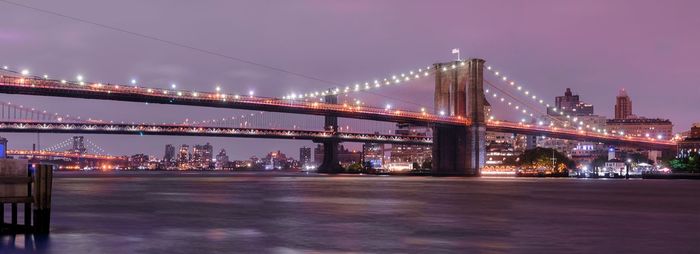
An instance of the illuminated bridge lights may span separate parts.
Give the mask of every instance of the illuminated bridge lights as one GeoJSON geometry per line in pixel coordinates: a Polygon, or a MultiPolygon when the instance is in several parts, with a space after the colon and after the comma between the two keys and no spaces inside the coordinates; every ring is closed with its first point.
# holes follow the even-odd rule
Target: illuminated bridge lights
{"type": "MultiPolygon", "coordinates": [[[[566,116],[567,119],[571,118],[570,115],[565,115],[564,109],[558,108],[546,103],[541,99],[538,100],[536,95],[529,96],[531,92],[527,90],[524,90],[522,85],[516,86],[516,82],[513,80],[508,78],[500,72],[495,70],[495,68],[491,66],[487,66],[487,71],[490,71],[494,76],[499,77],[499,79],[514,88],[523,93],[525,96],[542,105],[549,109],[550,107],[554,112],[558,112],[562,116],[566,116]]],[[[583,121],[579,121],[578,124],[580,125],[584,125],[583,121]]],[[[586,128],[591,129],[590,125],[586,125],[586,128]]],[[[573,121],[576,122],[576,120],[573,121]]]]}
{"type": "MultiPolygon", "coordinates": [[[[52,95],[57,92],[73,95],[61,95],[65,97],[79,97],[85,94],[107,93],[104,91],[112,91],[109,95],[96,98],[107,99],[117,95],[128,96],[131,100],[142,101],[148,101],[154,98],[164,98],[173,101],[222,102],[218,99],[208,97],[217,95],[213,93],[181,91],[182,96],[172,96],[164,89],[145,88],[104,84],[100,86],[86,86],[63,80],[52,80],[11,76],[4,75],[0,79],[0,88],[17,93],[47,95],[52,95]]],[[[342,105],[314,102],[294,101],[255,97],[251,93],[249,97],[233,97],[237,100],[224,102],[228,104],[233,103],[245,104],[247,106],[279,106],[279,112],[286,112],[281,110],[298,109],[320,110],[333,113],[351,112],[361,114],[370,119],[381,116],[401,117],[399,118],[382,118],[380,119],[412,120],[425,123],[446,123],[460,125],[470,125],[470,119],[461,119],[457,117],[428,114],[423,109],[419,112],[399,111],[389,111],[384,108],[363,107],[355,108],[342,105]]],[[[129,129],[119,125],[112,125],[108,127],[101,125],[92,125],[83,130],[98,131],[105,131],[109,130],[113,132],[143,130],[143,128],[135,128],[129,129]]],[[[64,124],[66,125],[33,126],[32,130],[60,129],[66,131],[79,131],[75,129],[86,127],[77,123],[64,124]]],[[[604,129],[602,134],[598,134],[587,132],[583,135],[594,137],[600,136],[610,138],[614,137],[620,139],[618,136],[605,135],[604,129]]],[[[523,131],[538,129],[533,126],[513,123],[523,131]]],[[[631,140],[637,142],[650,142],[661,143],[651,138],[641,140],[635,137],[623,140],[631,140]]],[[[30,128],[26,123],[9,125],[9,128],[24,129],[30,128]]],[[[194,128],[183,131],[194,133],[204,131],[202,128],[194,128]]],[[[546,131],[553,132],[559,132],[558,127],[548,126],[546,131]]],[[[162,132],[180,133],[184,132],[165,128],[162,132]]],[[[568,132],[580,135],[578,131],[573,129],[568,132]]],[[[327,137],[331,134],[325,133],[317,134],[327,137]]],[[[258,135],[254,130],[250,135],[258,135]]],[[[499,123],[498,126],[502,126],[506,123],[499,123]]],[[[510,84],[516,84],[511,79],[510,84]]],[[[583,125],[581,120],[578,125],[583,125]]]]}

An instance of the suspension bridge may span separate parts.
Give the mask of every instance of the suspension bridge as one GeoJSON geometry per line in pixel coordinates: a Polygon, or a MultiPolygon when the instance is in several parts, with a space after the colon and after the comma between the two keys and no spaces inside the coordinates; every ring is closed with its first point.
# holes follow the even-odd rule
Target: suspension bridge
{"type": "Polygon", "coordinates": [[[49,113],[5,103],[0,107],[0,132],[73,133],[196,136],[292,139],[310,140],[324,144],[323,162],[319,168],[320,172],[340,172],[336,149],[339,142],[364,142],[421,145],[431,145],[433,154],[433,170],[435,174],[450,175],[478,175],[485,162],[485,131],[492,131],[603,143],[616,146],[625,146],[651,150],[675,150],[675,141],[650,137],[640,137],[605,129],[569,115],[564,110],[545,103],[543,99],[491,66],[486,66],[483,59],[468,59],[435,64],[382,79],[305,93],[294,93],[278,97],[267,97],[216,92],[193,91],[85,81],[80,77],[71,81],[31,75],[26,70],[16,71],[5,67],[0,78],[0,93],[87,99],[153,103],[177,105],[248,110],[255,111],[248,117],[243,116],[210,121],[171,123],[116,123],[109,121],[81,118],[49,113]],[[435,79],[434,112],[428,112],[425,108],[415,111],[342,102],[337,99],[339,95],[378,89],[429,77],[435,79]],[[432,137],[390,134],[369,130],[359,131],[348,126],[344,129],[338,118],[376,122],[405,123],[432,128],[432,137]],[[495,119],[490,106],[491,102],[499,102],[533,120],[515,122],[495,119]],[[322,121],[304,121],[300,124],[288,123],[276,123],[263,112],[317,116],[322,116],[322,121]],[[559,112],[559,117],[543,113],[548,111],[559,112]],[[534,120],[539,115],[546,116],[546,121],[534,120]],[[486,83],[491,89],[485,88],[486,83]]]}

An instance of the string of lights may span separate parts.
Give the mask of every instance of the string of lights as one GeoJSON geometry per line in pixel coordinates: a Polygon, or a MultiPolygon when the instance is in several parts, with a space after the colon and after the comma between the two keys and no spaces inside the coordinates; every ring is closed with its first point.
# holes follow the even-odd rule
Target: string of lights
{"type": "Polygon", "coordinates": [[[0,71],[8,73],[20,75],[23,77],[40,80],[53,81],[62,85],[71,86],[79,86],[83,87],[88,86],[94,88],[104,89],[108,90],[108,94],[112,92],[108,89],[118,90],[131,88],[139,90],[144,89],[149,93],[161,93],[165,95],[173,94],[178,96],[207,97],[215,97],[224,101],[233,99],[252,98],[256,98],[254,90],[248,90],[248,96],[244,96],[239,94],[231,94],[223,93],[222,90],[221,85],[215,85],[214,88],[215,92],[183,91],[178,89],[177,84],[173,83],[170,84],[169,88],[165,89],[149,88],[139,87],[137,79],[131,79],[130,82],[131,86],[127,86],[115,84],[109,84],[101,82],[88,82],[83,74],[78,74],[72,79],[52,79],[47,73],[40,76],[31,74],[33,73],[27,68],[19,70],[13,69],[6,65],[3,65],[0,71]]]}
{"type": "Polygon", "coordinates": [[[387,86],[401,84],[413,80],[427,77],[431,75],[432,71],[431,64],[429,66],[415,70],[411,70],[398,74],[394,74],[381,79],[375,79],[372,81],[360,82],[352,84],[349,84],[343,87],[337,87],[325,90],[320,90],[303,93],[298,93],[292,92],[282,97],[283,99],[290,100],[296,100],[300,99],[321,97],[327,95],[347,94],[353,92],[362,92],[387,86]]]}
{"type": "Polygon", "coordinates": [[[103,148],[93,142],[89,139],[85,139],[86,142],[87,140],[88,148],[93,148],[93,152],[96,154],[100,155],[104,155],[107,154],[103,148]]]}
{"type": "MultiPolygon", "coordinates": [[[[500,80],[530,99],[534,102],[545,106],[549,110],[555,112],[561,116],[566,118],[566,122],[571,126],[575,128],[580,130],[584,129],[589,129],[595,132],[602,133],[608,133],[608,130],[604,128],[600,128],[595,126],[590,123],[586,123],[578,117],[565,113],[565,109],[559,108],[544,102],[545,101],[530,91],[521,84],[513,79],[509,78],[504,74],[500,71],[496,70],[496,68],[492,66],[487,66],[486,69],[500,80]]],[[[618,135],[624,135],[624,133],[618,135]]]]}
{"type": "Polygon", "coordinates": [[[72,144],[72,138],[68,138],[68,139],[62,141],[47,148],[43,149],[45,151],[50,151],[48,152],[56,151],[59,149],[64,148],[72,144]]]}

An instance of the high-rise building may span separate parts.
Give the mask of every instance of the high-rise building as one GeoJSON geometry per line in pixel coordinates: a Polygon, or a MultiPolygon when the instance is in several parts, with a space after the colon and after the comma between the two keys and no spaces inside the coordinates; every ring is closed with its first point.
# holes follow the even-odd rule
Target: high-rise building
{"type": "Polygon", "coordinates": [[[229,161],[229,157],[228,157],[225,149],[221,149],[219,153],[217,154],[216,158],[215,169],[216,169],[220,170],[225,168],[228,167],[229,161]]]}
{"type": "Polygon", "coordinates": [[[303,166],[310,166],[310,165],[312,162],[311,148],[305,146],[300,148],[299,163],[303,166]]]}
{"type": "Polygon", "coordinates": [[[166,167],[173,165],[176,161],[175,147],[171,144],[167,144],[165,147],[165,151],[163,159],[163,163],[164,163],[166,167]]]}
{"type": "Polygon", "coordinates": [[[563,96],[559,96],[555,97],[555,105],[558,110],[559,111],[555,111],[554,108],[547,108],[548,115],[557,116],[562,115],[562,111],[565,115],[576,116],[588,116],[594,114],[594,109],[593,105],[584,103],[580,99],[579,95],[574,95],[569,87],[567,88],[563,96]]]}
{"type": "Polygon", "coordinates": [[[128,158],[129,163],[129,167],[133,169],[138,169],[142,170],[149,169],[148,167],[149,161],[149,156],[148,156],[144,154],[135,154],[128,158]]]}
{"type": "Polygon", "coordinates": [[[293,160],[288,158],[285,154],[278,150],[279,151],[267,153],[269,154],[263,159],[264,167],[265,170],[277,170],[291,168],[292,164],[293,164],[293,160]]]}
{"type": "Polygon", "coordinates": [[[633,117],[632,106],[632,102],[630,98],[627,94],[624,88],[620,90],[619,94],[616,98],[615,111],[615,119],[625,119],[633,117]]]}
{"type": "Polygon", "coordinates": [[[189,162],[190,158],[189,145],[185,144],[181,144],[180,148],[178,153],[177,162],[181,164],[185,164],[189,162]]]}
{"type": "Polygon", "coordinates": [[[84,137],[82,136],[73,136],[72,141],[72,148],[71,152],[82,154],[85,153],[87,149],[86,148],[84,144],[84,137]]]}
{"type": "Polygon", "coordinates": [[[209,168],[211,163],[213,160],[213,148],[210,143],[207,143],[203,145],[196,145],[193,147],[192,156],[191,160],[195,167],[200,168],[209,168]]]}
{"type": "Polygon", "coordinates": [[[678,157],[683,158],[690,156],[692,153],[696,153],[700,156],[700,123],[694,124],[689,133],[689,136],[683,140],[678,142],[678,157]]]}

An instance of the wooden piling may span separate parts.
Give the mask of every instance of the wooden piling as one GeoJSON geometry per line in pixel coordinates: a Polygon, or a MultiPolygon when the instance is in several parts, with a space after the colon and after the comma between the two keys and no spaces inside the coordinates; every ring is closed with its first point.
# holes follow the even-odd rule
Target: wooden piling
{"type": "Polygon", "coordinates": [[[0,159],[0,234],[14,234],[25,233],[48,234],[50,227],[50,211],[52,180],[52,166],[48,165],[36,165],[33,169],[28,167],[27,162],[22,160],[16,160],[0,159]],[[4,217],[4,211],[6,202],[11,204],[10,215],[11,219],[9,224],[5,224],[4,217]],[[18,208],[19,204],[23,204],[23,225],[18,225],[18,208]]]}
{"type": "Polygon", "coordinates": [[[51,198],[52,176],[52,167],[49,165],[37,165],[35,169],[34,200],[34,232],[40,234],[48,234],[50,229],[50,210],[51,198]]]}

